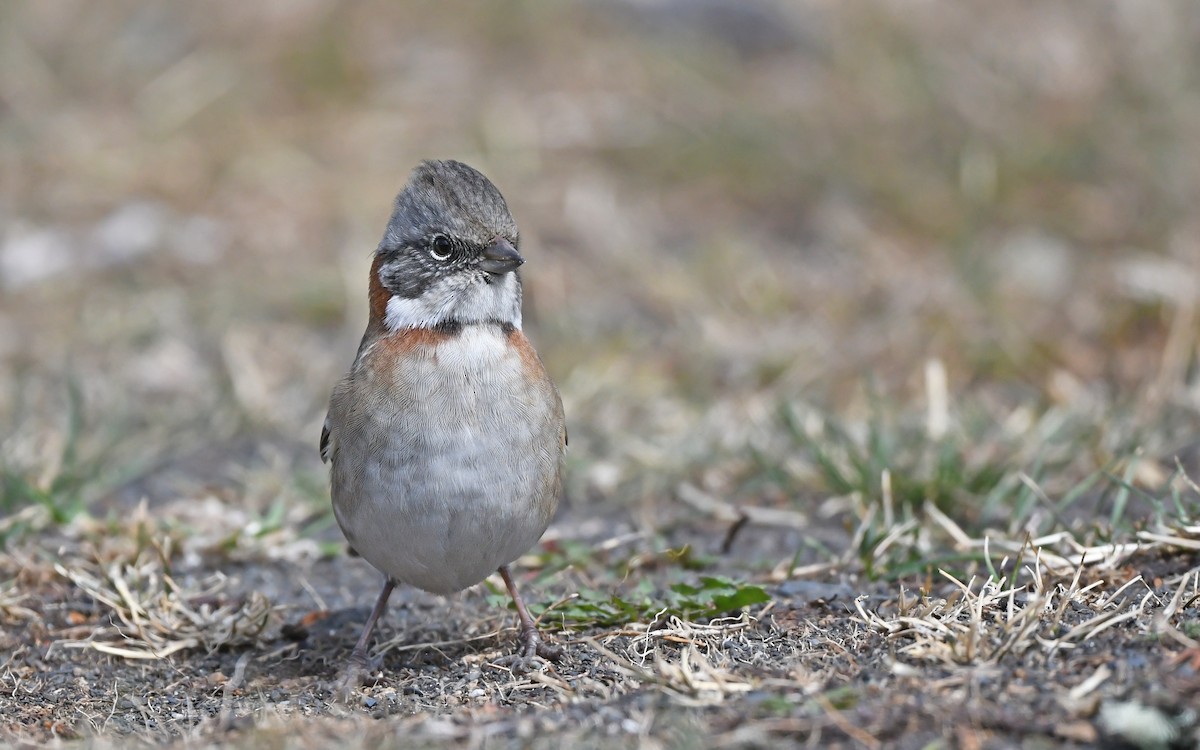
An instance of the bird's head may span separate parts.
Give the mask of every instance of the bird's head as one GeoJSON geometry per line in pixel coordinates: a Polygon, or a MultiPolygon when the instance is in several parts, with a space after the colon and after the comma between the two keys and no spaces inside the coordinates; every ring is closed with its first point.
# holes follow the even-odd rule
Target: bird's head
{"type": "Polygon", "coordinates": [[[458,161],[426,161],[417,166],[395,201],[394,209],[372,266],[371,293],[371,316],[392,331],[492,321],[521,327],[521,284],[516,269],[525,262],[518,252],[519,237],[516,225],[499,190],[480,172],[458,161]]]}

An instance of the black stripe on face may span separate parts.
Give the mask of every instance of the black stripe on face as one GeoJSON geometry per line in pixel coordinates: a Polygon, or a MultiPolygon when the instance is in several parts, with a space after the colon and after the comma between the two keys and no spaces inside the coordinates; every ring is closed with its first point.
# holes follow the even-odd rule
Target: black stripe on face
{"type": "Polygon", "coordinates": [[[438,269],[429,267],[416,256],[418,251],[402,249],[394,252],[394,257],[385,261],[379,268],[380,284],[400,298],[413,299],[422,296],[439,277],[438,269]]]}

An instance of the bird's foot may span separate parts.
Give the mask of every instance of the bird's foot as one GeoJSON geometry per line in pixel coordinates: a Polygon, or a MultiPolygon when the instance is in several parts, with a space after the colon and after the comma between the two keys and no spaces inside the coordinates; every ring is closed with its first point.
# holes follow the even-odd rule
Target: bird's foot
{"type": "Polygon", "coordinates": [[[379,669],[383,657],[370,658],[364,653],[355,652],[349,658],[336,683],[335,694],[337,698],[346,703],[350,702],[355,690],[364,685],[373,682],[371,675],[379,669]]]}
{"type": "Polygon", "coordinates": [[[496,659],[494,663],[500,666],[508,668],[513,674],[522,674],[533,671],[541,671],[545,669],[550,661],[556,661],[563,655],[563,648],[556,644],[543,640],[536,629],[523,630],[520,638],[521,644],[519,649],[516,653],[496,659]]]}

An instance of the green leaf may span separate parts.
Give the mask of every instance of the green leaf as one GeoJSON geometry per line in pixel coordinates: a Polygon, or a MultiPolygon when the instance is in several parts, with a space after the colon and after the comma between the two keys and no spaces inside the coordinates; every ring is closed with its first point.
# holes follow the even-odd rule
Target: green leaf
{"type": "Polygon", "coordinates": [[[723,613],[738,610],[744,607],[769,601],[770,597],[765,590],[757,586],[743,586],[734,593],[727,595],[720,595],[713,598],[712,603],[712,611],[723,613]]]}

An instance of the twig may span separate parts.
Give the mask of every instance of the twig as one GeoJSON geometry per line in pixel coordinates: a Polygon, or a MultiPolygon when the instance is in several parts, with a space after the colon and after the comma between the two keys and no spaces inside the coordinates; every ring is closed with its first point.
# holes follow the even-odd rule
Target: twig
{"type": "Polygon", "coordinates": [[[760,507],[751,505],[737,506],[718,499],[689,483],[680,483],[677,489],[677,495],[682,502],[716,519],[735,523],[745,519],[744,523],[751,523],[755,525],[803,530],[810,526],[807,516],[798,512],[781,509],[760,507]]]}
{"type": "Polygon", "coordinates": [[[879,748],[883,745],[879,740],[864,730],[856,726],[846,718],[842,712],[832,705],[825,695],[816,695],[815,700],[835,726],[849,737],[870,748],[879,748]]]}

